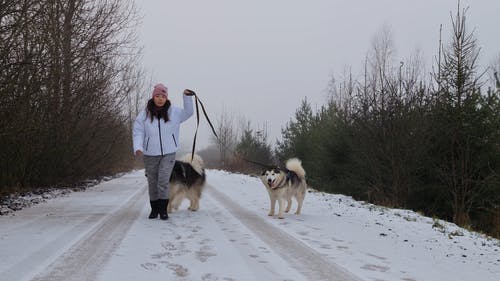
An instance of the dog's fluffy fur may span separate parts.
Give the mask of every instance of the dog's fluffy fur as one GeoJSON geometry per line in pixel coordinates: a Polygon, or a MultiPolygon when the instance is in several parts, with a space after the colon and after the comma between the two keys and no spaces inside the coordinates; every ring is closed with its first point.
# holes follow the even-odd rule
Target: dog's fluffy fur
{"type": "Polygon", "coordinates": [[[170,179],[169,194],[169,203],[167,209],[168,213],[172,213],[173,211],[178,209],[184,198],[188,198],[190,201],[190,205],[188,209],[192,211],[197,211],[199,208],[199,203],[206,180],[206,177],[204,167],[204,163],[201,157],[195,154],[192,160],[191,158],[191,154],[185,154],[180,160],[176,160],[170,179]]]}
{"type": "Polygon", "coordinates": [[[300,160],[296,158],[293,158],[286,161],[285,169],[275,168],[264,170],[260,178],[268,191],[270,199],[270,210],[268,214],[270,216],[274,216],[275,212],[275,205],[277,200],[279,205],[278,218],[283,219],[283,212],[289,212],[292,204],[292,197],[296,198],[298,205],[295,214],[300,215],[302,206],[304,200],[307,188],[305,177],[305,171],[302,166],[300,160]],[[285,210],[284,206],[287,200],[287,206],[285,210]]]}

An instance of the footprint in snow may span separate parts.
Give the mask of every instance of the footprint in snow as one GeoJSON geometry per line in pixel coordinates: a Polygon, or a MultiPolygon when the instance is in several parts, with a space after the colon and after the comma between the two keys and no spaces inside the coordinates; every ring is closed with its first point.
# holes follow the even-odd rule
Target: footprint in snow
{"type": "Polygon", "coordinates": [[[206,262],[208,259],[209,258],[213,256],[216,256],[216,254],[212,252],[210,252],[211,248],[207,246],[203,246],[200,250],[196,252],[196,257],[199,261],[204,262],[206,262]]]}
{"type": "Polygon", "coordinates": [[[141,267],[149,271],[153,271],[157,269],[157,264],[153,263],[148,263],[150,262],[141,264],[141,267]]]}
{"type": "Polygon", "coordinates": [[[174,272],[177,276],[181,277],[185,277],[189,274],[189,270],[181,265],[177,264],[168,264],[167,267],[168,268],[174,272]]]}
{"type": "Polygon", "coordinates": [[[385,272],[389,270],[389,267],[385,266],[376,265],[372,264],[366,264],[360,268],[372,271],[385,272]]]}

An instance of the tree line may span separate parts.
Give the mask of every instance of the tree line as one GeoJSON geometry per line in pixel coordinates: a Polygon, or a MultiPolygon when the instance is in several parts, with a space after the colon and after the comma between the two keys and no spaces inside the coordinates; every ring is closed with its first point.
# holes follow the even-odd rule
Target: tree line
{"type": "Polygon", "coordinates": [[[390,30],[385,28],[373,39],[372,48],[364,61],[364,71],[357,78],[349,71],[340,82],[332,78],[328,102],[315,112],[305,97],[295,115],[282,130],[282,140],[277,141],[274,151],[268,143],[266,130],[252,129],[249,122],[242,121],[240,133],[235,133],[233,117],[226,112],[221,115],[218,125],[219,140],[214,140],[220,153],[221,168],[243,172],[257,173],[264,168],[250,162],[283,164],[290,157],[300,157],[307,172],[308,182],[312,187],[328,192],[350,195],[357,199],[392,207],[411,209],[444,219],[500,237],[500,82],[498,76],[500,69],[500,58],[487,70],[480,70],[477,64],[479,49],[473,32],[467,32],[466,17],[467,9],[458,10],[451,20],[453,32],[448,44],[439,43],[439,51],[432,73],[426,74],[422,58],[418,53],[407,59],[396,63],[390,30]]]}
{"type": "Polygon", "coordinates": [[[131,119],[137,111],[138,91],[141,87],[142,70],[136,66],[140,51],[137,46],[135,28],[139,20],[132,0],[1,0],[0,8],[0,193],[47,185],[68,184],[84,179],[93,178],[130,169],[132,162],[130,148],[130,129],[131,119]]]}
{"type": "Polygon", "coordinates": [[[435,67],[430,77],[424,73],[421,60],[416,56],[398,63],[393,62],[391,55],[393,51],[390,32],[384,31],[373,41],[373,50],[367,57],[362,79],[355,79],[350,73],[340,82],[332,80],[330,101],[315,113],[305,98],[294,116],[282,131],[282,140],[277,143],[276,154],[280,161],[293,156],[301,158],[308,175],[308,182],[317,189],[351,195],[358,199],[393,207],[408,208],[455,222],[459,225],[478,229],[500,237],[500,83],[497,73],[500,69],[500,63],[486,70],[493,72],[493,80],[483,79],[485,71],[479,70],[477,64],[479,53],[474,33],[467,31],[466,18],[466,9],[460,10],[452,18],[453,31],[449,44],[442,46],[441,41],[435,67]]]}

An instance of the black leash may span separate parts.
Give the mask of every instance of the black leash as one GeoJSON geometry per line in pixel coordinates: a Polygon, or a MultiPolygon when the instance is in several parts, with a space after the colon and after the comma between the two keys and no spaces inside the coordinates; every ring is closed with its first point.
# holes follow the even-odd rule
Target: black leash
{"type": "Polygon", "coordinates": [[[262,167],[267,169],[271,169],[278,168],[277,166],[273,166],[269,165],[254,161],[248,159],[242,156],[238,156],[245,161],[262,167]]]}
{"type": "MultiPolygon", "coordinates": [[[[186,95],[195,97],[196,112],[197,122],[194,139],[193,140],[191,161],[192,161],[194,157],[196,144],[197,134],[199,126],[200,120],[199,106],[198,103],[199,103],[202,109],[203,113],[211,128],[213,133],[220,144],[220,140],[212,123],[209,118],[204,106],[202,102],[199,98],[194,91],[187,89],[185,91],[186,95]]],[[[238,156],[240,157],[244,160],[250,163],[269,169],[275,168],[277,166],[271,166],[247,159],[242,156],[238,156]]]]}
{"type": "Polygon", "coordinates": [[[198,130],[199,126],[200,120],[199,106],[198,103],[200,104],[205,117],[209,124],[211,128],[213,133],[218,141],[220,141],[212,123],[210,120],[203,104],[199,98],[194,91],[187,89],[185,91],[187,95],[196,97],[195,98],[196,112],[197,122],[195,134],[192,147],[192,156],[191,160],[193,160],[195,151],[197,135],[198,130]]]}

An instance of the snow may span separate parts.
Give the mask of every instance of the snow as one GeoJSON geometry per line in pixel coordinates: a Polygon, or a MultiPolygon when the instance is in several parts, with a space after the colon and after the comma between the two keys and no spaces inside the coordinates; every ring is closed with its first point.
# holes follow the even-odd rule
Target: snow
{"type": "Polygon", "coordinates": [[[297,203],[293,201],[292,212],[283,219],[268,216],[269,198],[259,178],[216,170],[208,170],[206,187],[197,212],[187,211],[188,201],[166,221],[147,219],[149,208],[144,171],[135,171],[88,188],[84,191],[69,193],[0,217],[0,275],[2,280],[254,280],[470,280],[478,281],[498,280],[500,273],[500,241],[459,227],[451,223],[426,217],[412,211],[386,208],[353,200],[349,197],[310,190],[306,197],[301,216],[293,214],[297,203]]]}

